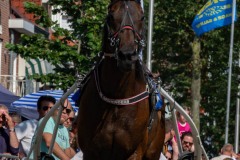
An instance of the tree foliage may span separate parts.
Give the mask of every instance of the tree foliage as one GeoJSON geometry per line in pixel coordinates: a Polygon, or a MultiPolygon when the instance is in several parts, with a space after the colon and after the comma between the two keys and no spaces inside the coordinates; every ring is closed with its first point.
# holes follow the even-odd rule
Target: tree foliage
{"type": "MultiPolygon", "coordinates": [[[[192,54],[191,45],[194,40],[195,35],[191,27],[191,25],[196,14],[208,0],[195,2],[191,0],[179,1],[173,0],[167,1],[160,0],[155,3],[154,22],[153,63],[153,71],[159,71],[163,82],[163,87],[171,93],[179,104],[191,106],[191,83],[193,67],[192,66],[192,54]]],[[[224,143],[225,123],[226,108],[227,90],[228,70],[229,44],[230,42],[230,26],[226,26],[209,32],[200,37],[201,49],[201,61],[198,62],[202,65],[201,76],[202,81],[201,90],[202,99],[200,107],[205,110],[205,114],[201,116],[201,138],[205,148],[209,155],[210,156],[217,155],[224,143]]],[[[237,95],[237,75],[239,74],[238,59],[238,54],[240,45],[239,38],[239,31],[235,30],[232,82],[229,128],[229,142],[234,144],[235,107],[237,95]]],[[[239,22],[237,22],[235,27],[239,27],[239,22]]]]}
{"type": "MultiPolygon", "coordinates": [[[[31,36],[22,35],[21,39],[23,43],[15,45],[8,45],[9,49],[14,51],[19,54],[24,58],[41,58],[47,60],[56,66],[56,73],[43,76],[36,75],[33,77],[43,82],[51,82],[64,89],[69,87],[75,82],[75,72],[83,73],[87,72],[92,63],[94,57],[101,49],[101,34],[109,0],[90,0],[84,1],[56,0],[49,0],[49,4],[54,8],[52,13],[63,12],[71,17],[69,21],[73,30],[69,31],[61,28],[54,22],[52,22],[42,8],[31,3],[26,3],[26,7],[29,12],[35,13],[37,19],[36,22],[43,27],[53,27],[55,39],[49,40],[42,35],[38,34],[31,36]],[[79,54],[78,45],[81,40],[81,48],[79,54]],[[69,41],[75,44],[72,46],[68,45],[69,41]]],[[[196,14],[208,0],[199,1],[185,0],[186,1],[168,0],[159,0],[155,1],[154,10],[153,53],[153,72],[159,71],[163,82],[163,87],[170,92],[178,103],[191,106],[191,99],[192,59],[192,52],[191,45],[195,37],[191,24],[196,14]]],[[[201,93],[202,99],[200,107],[205,110],[205,114],[201,114],[201,138],[205,148],[210,156],[217,155],[224,142],[226,106],[227,91],[229,47],[230,39],[230,26],[226,26],[207,33],[200,37],[201,49],[201,59],[199,62],[202,66],[201,74],[202,84],[201,93]]],[[[239,30],[235,29],[235,35],[233,61],[232,86],[231,95],[229,135],[229,142],[234,144],[235,104],[236,104],[239,69],[238,64],[238,54],[240,46],[239,30]]],[[[146,18],[148,13],[148,0],[144,2],[146,18]]],[[[239,28],[239,21],[235,24],[235,28],[239,28]]]]}
{"type": "Polygon", "coordinates": [[[58,23],[51,20],[47,11],[43,6],[39,6],[32,2],[25,2],[25,8],[27,12],[34,13],[36,20],[35,22],[40,26],[44,28],[52,28],[53,36],[49,39],[40,34],[35,34],[31,36],[25,35],[21,35],[21,43],[16,45],[12,44],[8,44],[7,47],[25,59],[36,58],[40,58],[46,60],[55,66],[55,73],[44,75],[35,74],[31,77],[43,83],[50,82],[60,88],[65,89],[69,88],[76,80],[75,73],[86,74],[92,66],[95,56],[101,49],[101,35],[105,17],[107,12],[107,7],[108,1],[94,0],[84,1],[84,4],[80,1],[58,0],[50,0],[48,2],[52,9],[52,14],[60,13],[69,17],[69,22],[72,29],[70,31],[66,29],[60,28],[58,23]]]}

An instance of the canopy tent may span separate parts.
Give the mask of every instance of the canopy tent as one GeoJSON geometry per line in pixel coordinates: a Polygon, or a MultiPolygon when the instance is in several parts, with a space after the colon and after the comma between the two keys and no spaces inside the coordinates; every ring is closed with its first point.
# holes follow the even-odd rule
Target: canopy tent
{"type": "MultiPolygon", "coordinates": [[[[37,119],[38,117],[37,106],[37,102],[40,96],[45,95],[53,96],[56,100],[58,100],[62,97],[63,93],[63,91],[61,90],[45,90],[43,91],[39,91],[35,93],[29,94],[12,103],[11,107],[9,108],[10,112],[16,112],[20,114],[22,116],[28,119],[37,119]]],[[[75,104],[76,103],[72,100],[73,92],[68,98],[73,107],[76,112],[78,109],[75,104]]]]}
{"type": "Polygon", "coordinates": [[[26,60],[26,65],[25,69],[27,78],[29,75],[33,75],[33,74],[37,73],[41,75],[44,75],[50,73],[54,73],[54,66],[50,64],[50,63],[45,60],[41,59],[28,59],[30,60],[26,60]]]}
{"type": "Polygon", "coordinates": [[[0,84],[0,104],[3,104],[7,106],[8,107],[10,107],[12,102],[13,102],[19,99],[20,97],[15,95],[7,89],[0,84]]]}

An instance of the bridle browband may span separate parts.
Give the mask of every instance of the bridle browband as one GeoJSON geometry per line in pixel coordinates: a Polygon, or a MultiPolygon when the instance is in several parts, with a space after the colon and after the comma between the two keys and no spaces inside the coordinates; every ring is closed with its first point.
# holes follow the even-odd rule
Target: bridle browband
{"type": "MultiPolygon", "coordinates": [[[[135,38],[134,42],[138,44],[138,48],[137,48],[136,52],[139,53],[145,45],[145,41],[143,37],[140,33],[136,31],[134,23],[132,19],[131,13],[130,15],[128,8],[129,9],[128,0],[124,1],[125,9],[126,7],[126,11],[125,13],[119,29],[116,32],[112,33],[110,27],[108,23],[106,21],[106,25],[108,32],[108,40],[110,40],[110,43],[111,47],[115,47],[114,56],[113,56],[109,54],[104,55],[106,56],[110,55],[110,57],[116,57],[114,58],[118,59],[118,55],[117,54],[119,50],[120,39],[119,36],[120,33],[125,30],[131,30],[133,33],[135,38]],[[127,16],[130,20],[131,24],[126,25],[125,23],[127,16]]],[[[109,8],[114,4],[119,1],[116,1],[111,4],[110,4],[109,8]]],[[[139,1],[134,0],[135,2],[140,4],[139,1]]]]}

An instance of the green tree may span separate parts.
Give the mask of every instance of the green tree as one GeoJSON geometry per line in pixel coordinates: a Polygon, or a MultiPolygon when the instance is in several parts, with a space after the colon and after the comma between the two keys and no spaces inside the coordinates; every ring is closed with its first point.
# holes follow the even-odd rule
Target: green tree
{"type": "MultiPolygon", "coordinates": [[[[37,23],[45,27],[53,26],[54,31],[55,40],[49,40],[41,35],[36,35],[30,36],[22,35],[22,43],[18,45],[9,45],[9,49],[13,50],[24,58],[42,58],[47,60],[56,66],[56,73],[44,76],[36,75],[33,77],[43,82],[51,82],[61,87],[66,89],[74,83],[75,79],[74,75],[76,70],[80,73],[87,72],[89,67],[93,60],[92,58],[101,50],[101,36],[102,28],[107,10],[107,5],[110,2],[106,0],[88,0],[83,3],[64,0],[50,0],[48,3],[55,7],[54,12],[63,11],[73,19],[70,19],[73,30],[70,32],[60,28],[55,23],[50,21],[46,14],[40,9],[31,3],[26,4],[29,11],[34,12],[38,18],[37,23]],[[77,44],[71,47],[66,44],[70,41],[77,44]],[[78,41],[82,41],[79,55],[78,48],[78,41]],[[74,68],[69,67],[73,64],[74,68]]],[[[191,24],[196,14],[207,1],[197,1],[187,0],[183,1],[171,0],[167,1],[161,0],[155,1],[153,45],[153,72],[159,71],[163,82],[163,87],[172,93],[178,103],[191,106],[192,92],[191,86],[193,77],[193,52],[191,44],[193,44],[195,37],[191,24]]],[[[201,107],[204,108],[206,113],[200,117],[201,138],[205,148],[209,155],[216,155],[224,142],[225,119],[228,67],[228,57],[230,37],[230,27],[226,26],[204,34],[198,41],[201,45],[199,65],[201,65],[201,107]]],[[[233,144],[235,105],[239,71],[237,66],[238,54],[240,46],[239,37],[240,32],[235,30],[234,56],[232,86],[230,123],[229,142],[233,144]]],[[[145,0],[145,13],[147,18],[148,1],[145,0]]],[[[238,21],[235,28],[240,26],[238,21]]]]}
{"type": "MultiPolygon", "coordinates": [[[[154,23],[153,61],[153,71],[159,71],[163,82],[163,87],[167,90],[172,93],[177,102],[183,105],[193,106],[192,101],[193,95],[191,87],[194,74],[192,74],[194,69],[196,69],[193,62],[194,55],[191,45],[194,41],[195,35],[191,27],[191,25],[196,14],[207,1],[190,1],[192,0],[180,1],[173,0],[167,1],[160,0],[155,2],[154,23]]],[[[201,68],[201,106],[197,106],[205,109],[205,114],[200,116],[200,132],[203,143],[206,150],[210,156],[217,155],[224,142],[225,124],[227,90],[228,68],[228,61],[230,37],[230,26],[226,26],[219,29],[206,33],[199,38],[199,42],[201,45],[199,64],[201,68]]],[[[231,97],[231,107],[229,135],[229,142],[233,144],[234,132],[234,125],[237,84],[237,75],[239,75],[239,70],[237,66],[238,54],[236,54],[239,49],[239,31],[235,30],[234,56],[231,97]]],[[[238,21],[235,28],[239,25],[238,21]]]]}
{"type": "Polygon", "coordinates": [[[35,34],[31,36],[25,35],[21,35],[21,43],[16,45],[10,44],[7,45],[8,48],[18,54],[25,59],[33,58],[40,58],[46,60],[55,66],[55,73],[44,75],[36,74],[30,77],[44,83],[50,82],[63,89],[69,88],[76,80],[76,71],[81,74],[86,74],[92,66],[95,56],[101,49],[101,35],[107,10],[108,1],[94,0],[95,1],[90,0],[82,2],[78,0],[78,2],[66,0],[49,0],[49,5],[53,8],[52,12],[53,14],[60,13],[68,15],[70,24],[72,30],[67,30],[59,27],[57,23],[52,21],[43,6],[39,6],[32,2],[25,2],[25,8],[27,12],[32,13],[36,16],[36,23],[43,28],[52,28],[54,39],[48,39],[41,34],[35,34]]]}

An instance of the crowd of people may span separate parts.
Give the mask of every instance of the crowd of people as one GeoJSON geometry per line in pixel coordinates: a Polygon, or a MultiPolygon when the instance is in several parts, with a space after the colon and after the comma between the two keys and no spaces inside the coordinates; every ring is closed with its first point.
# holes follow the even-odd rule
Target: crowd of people
{"type": "MultiPolygon", "coordinates": [[[[182,154],[179,150],[179,148],[177,142],[176,133],[175,133],[173,125],[174,125],[172,119],[170,118],[166,118],[165,121],[165,141],[161,157],[160,156],[160,160],[170,159],[174,160],[178,160],[179,158],[180,157],[186,153],[192,153],[194,152],[193,137],[191,129],[189,124],[184,117],[184,116],[177,112],[176,115],[177,119],[177,123],[178,133],[180,137],[181,141],[180,143],[182,150],[182,154]]],[[[185,110],[188,115],[191,116],[190,108],[186,107],[185,106],[185,110]]]]}
{"type": "MultiPolygon", "coordinates": [[[[0,154],[8,154],[17,156],[21,159],[30,155],[30,158],[34,158],[34,154],[30,154],[30,150],[36,139],[36,132],[44,117],[54,105],[56,102],[55,98],[50,96],[42,96],[38,99],[37,106],[37,110],[39,114],[38,119],[34,119],[22,121],[21,116],[15,113],[9,113],[8,108],[4,105],[0,104],[0,154]]],[[[70,102],[66,99],[62,107],[62,111],[59,118],[58,114],[59,110],[55,110],[53,114],[49,119],[46,124],[43,131],[41,145],[40,149],[41,153],[46,153],[41,155],[51,157],[56,160],[60,159],[69,160],[82,159],[82,153],[77,143],[77,123],[75,113],[70,102]],[[58,119],[60,119],[57,127],[57,131],[54,143],[52,147],[52,152],[48,155],[54,135],[54,129],[57,123],[58,119]]],[[[178,133],[181,139],[181,151],[179,151],[179,147],[174,129],[174,124],[171,118],[165,118],[165,135],[164,146],[159,160],[177,160],[185,155],[189,153],[194,153],[194,141],[190,125],[188,123],[184,117],[178,112],[176,113],[177,119],[177,123],[178,133]]],[[[218,157],[212,158],[212,160],[239,160],[240,156],[234,153],[232,144],[225,144],[222,148],[218,157]]],[[[190,108],[185,108],[185,111],[191,116],[190,108]]]]}
{"type": "MultiPolygon", "coordinates": [[[[42,96],[38,99],[37,106],[37,110],[39,115],[38,119],[24,120],[26,121],[21,122],[21,116],[14,114],[9,114],[8,108],[4,105],[0,105],[0,154],[8,154],[17,156],[21,159],[30,155],[30,159],[34,157],[33,152],[29,153],[32,145],[34,145],[35,140],[40,137],[36,137],[36,132],[44,117],[54,105],[56,102],[55,98],[51,96],[42,96]]],[[[67,98],[62,106],[63,107],[58,125],[56,134],[55,141],[52,148],[52,154],[50,155],[47,154],[49,149],[51,145],[52,138],[54,137],[54,128],[57,123],[58,119],[58,114],[59,110],[55,110],[53,114],[49,119],[46,124],[44,128],[42,136],[42,140],[40,148],[41,153],[46,153],[41,155],[54,158],[55,160],[60,159],[69,160],[73,158],[79,150],[77,143],[77,127],[75,113],[68,99],[67,98]]]]}
{"type": "MultiPolygon", "coordinates": [[[[182,115],[178,112],[176,112],[178,133],[180,137],[180,145],[182,150],[180,153],[179,148],[177,142],[176,134],[174,130],[172,118],[166,118],[165,121],[165,137],[163,150],[160,157],[160,160],[179,160],[177,159],[184,160],[182,159],[193,160],[194,158],[194,149],[195,151],[194,144],[194,140],[191,128],[189,124],[186,120],[183,115],[182,115]]],[[[233,150],[233,146],[230,144],[225,144],[222,148],[220,152],[220,155],[211,159],[212,160],[240,160],[240,155],[236,154],[233,150]]],[[[183,107],[183,108],[187,114],[191,117],[191,111],[189,107],[183,107]]],[[[205,159],[204,154],[202,158],[203,159],[205,159]]]]}

